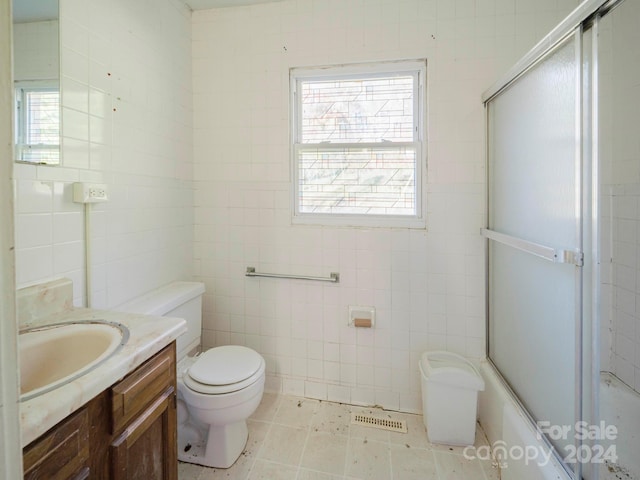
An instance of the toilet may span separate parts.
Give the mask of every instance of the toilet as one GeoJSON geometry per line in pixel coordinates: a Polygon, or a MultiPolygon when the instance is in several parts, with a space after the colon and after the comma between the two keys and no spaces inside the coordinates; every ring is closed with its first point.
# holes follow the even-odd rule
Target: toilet
{"type": "Polygon", "coordinates": [[[204,292],[204,284],[197,282],[174,282],[130,301],[118,307],[117,311],[160,316],[183,317],[187,323],[187,332],[177,339],[178,431],[178,460],[210,467],[228,468],[235,462],[244,449],[248,438],[247,419],[257,408],[263,396],[265,377],[265,361],[260,354],[247,347],[234,345],[216,347],[195,355],[191,353],[200,349],[202,322],[202,296],[204,292]]]}

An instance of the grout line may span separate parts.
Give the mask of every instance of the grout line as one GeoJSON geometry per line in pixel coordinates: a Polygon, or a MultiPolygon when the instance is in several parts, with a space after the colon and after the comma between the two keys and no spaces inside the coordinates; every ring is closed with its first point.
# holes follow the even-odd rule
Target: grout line
{"type": "MultiPolygon", "coordinates": [[[[269,425],[264,437],[260,443],[259,447],[256,451],[255,457],[252,462],[247,474],[246,478],[249,478],[257,460],[260,458],[260,454],[263,449],[267,439],[271,431],[274,424],[273,419],[263,423],[268,423],[269,425]]],[[[282,402],[282,395],[278,393],[277,400],[277,405],[274,412],[273,417],[274,418],[279,410],[282,402]]]]}
{"type": "MultiPolygon", "coordinates": [[[[346,478],[347,474],[347,469],[349,462],[349,458],[351,450],[351,442],[352,438],[351,435],[352,427],[351,429],[350,419],[349,421],[348,435],[347,442],[347,447],[345,455],[344,465],[343,472],[343,478],[346,478]]],[[[349,416],[350,418],[353,411],[353,406],[349,406],[349,416]]]]}
{"type": "MultiPolygon", "coordinates": [[[[246,480],[250,477],[251,473],[253,470],[256,462],[258,458],[259,451],[262,449],[262,445],[264,445],[264,439],[257,451],[255,456],[250,463],[246,476],[246,480]]],[[[269,427],[265,436],[266,439],[266,436],[270,431],[271,427],[269,427]]]]}
{"type": "MultiPolygon", "coordinates": [[[[388,458],[389,470],[389,479],[393,479],[393,471],[391,453],[392,442],[391,441],[391,434],[392,432],[388,430],[384,430],[386,431],[386,449],[388,458]]],[[[386,414],[389,415],[390,417],[390,414],[386,414]]]]}
{"type": "MultiPolygon", "coordinates": [[[[302,451],[300,457],[298,464],[298,470],[296,474],[296,480],[300,475],[300,470],[302,467],[302,463],[307,447],[311,431],[311,419],[309,419],[307,426],[307,433],[302,451]]],[[[316,407],[311,417],[312,419],[317,413],[317,409],[318,411],[319,404],[316,404],[316,407]]]]}

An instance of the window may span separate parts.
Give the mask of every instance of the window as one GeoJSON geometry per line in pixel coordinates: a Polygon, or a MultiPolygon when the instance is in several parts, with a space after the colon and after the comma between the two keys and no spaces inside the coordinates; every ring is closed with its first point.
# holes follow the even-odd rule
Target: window
{"type": "Polygon", "coordinates": [[[59,163],[60,113],[60,95],[58,86],[37,82],[25,82],[16,86],[16,159],[20,161],[39,163],[59,163]]]}
{"type": "Polygon", "coordinates": [[[347,225],[424,227],[422,191],[425,162],[423,157],[426,62],[412,61],[311,69],[292,69],[291,76],[293,117],[292,126],[292,163],[294,183],[294,222],[347,225]]]}

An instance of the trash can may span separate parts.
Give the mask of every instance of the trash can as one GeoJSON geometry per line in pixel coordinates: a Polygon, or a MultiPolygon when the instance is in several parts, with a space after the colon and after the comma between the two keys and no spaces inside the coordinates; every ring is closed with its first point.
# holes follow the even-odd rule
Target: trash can
{"type": "Polygon", "coordinates": [[[423,419],[430,442],[452,445],[473,445],[475,441],[475,435],[478,391],[484,391],[484,380],[475,366],[466,358],[451,352],[441,351],[425,352],[421,358],[419,365],[422,378],[423,419]]]}

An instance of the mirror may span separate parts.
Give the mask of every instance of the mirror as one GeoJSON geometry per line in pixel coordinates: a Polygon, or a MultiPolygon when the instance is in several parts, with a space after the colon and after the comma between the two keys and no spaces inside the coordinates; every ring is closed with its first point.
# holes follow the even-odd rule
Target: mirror
{"type": "Polygon", "coordinates": [[[15,104],[15,160],[23,163],[59,165],[61,160],[60,149],[60,90],[59,17],[58,0],[13,0],[13,41],[15,104]]]}

